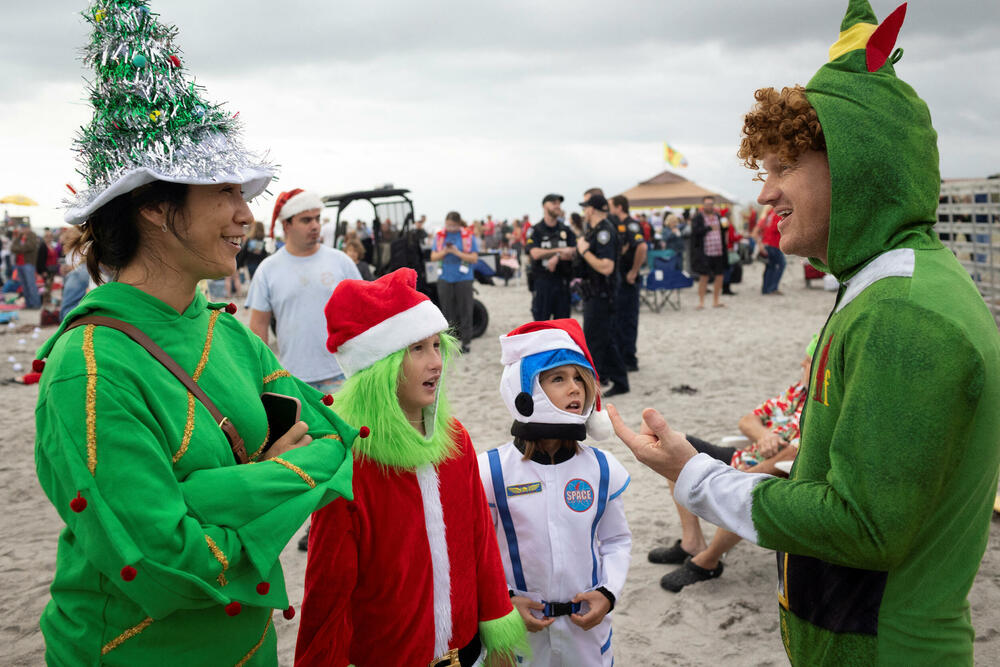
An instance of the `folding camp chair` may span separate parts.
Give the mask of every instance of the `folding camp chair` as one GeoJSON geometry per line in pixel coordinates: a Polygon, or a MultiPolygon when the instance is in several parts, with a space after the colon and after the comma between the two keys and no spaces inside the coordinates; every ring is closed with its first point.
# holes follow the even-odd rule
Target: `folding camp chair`
{"type": "Polygon", "coordinates": [[[645,279],[644,288],[640,294],[640,299],[654,312],[660,312],[665,305],[669,305],[675,310],[680,310],[680,290],[691,287],[694,282],[688,275],[672,266],[672,261],[657,256],[653,263],[653,268],[645,279]]]}

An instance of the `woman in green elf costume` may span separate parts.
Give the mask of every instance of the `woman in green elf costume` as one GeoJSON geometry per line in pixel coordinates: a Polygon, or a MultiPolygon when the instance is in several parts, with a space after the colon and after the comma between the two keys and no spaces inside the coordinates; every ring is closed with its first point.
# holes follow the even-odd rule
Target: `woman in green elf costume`
{"type": "Polygon", "coordinates": [[[781,635],[793,665],[973,665],[973,633],[967,596],[986,547],[1000,454],[1000,333],[968,273],[934,233],[940,178],[935,134],[926,104],[894,72],[902,51],[893,49],[906,5],[879,24],[867,0],[852,0],[829,58],[805,88],[759,89],[756,106],[746,115],[740,155],[751,169],[763,167],[760,203],[771,204],[780,218],[781,250],[805,257],[842,283],[813,358],[798,453],[789,481],[734,471],[699,454],[652,409],[645,410],[643,433],[633,434],[618,418],[615,429],[641,460],[676,482],[675,499],[696,514],[778,553],[778,595],[781,635]]]}
{"type": "Polygon", "coordinates": [[[66,220],[82,228],[81,248],[94,281],[112,280],[88,293],[39,352],[35,370],[43,370],[36,413],[36,463],[39,482],[64,522],[50,601],[40,619],[49,665],[277,665],[273,610],[292,616],[278,555],[311,512],[339,497],[351,497],[352,463],[349,448],[358,433],[329,410],[329,399],[285,372],[267,346],[234,317],[235,305],[208,303],[197,287],[199,281],[231,275],[246,225],[254,221],[246,202],[265,189],[273,169],[243,149],[232,115],[202,100],[201,91],[188,82],[169,27],[161,26],[141,0],[97,1],[85,15],[95,34],[86,54],[96,73],[91,94],[96,114],[77,142],[88,184],[71,203],[66,220]],[[260,394],[281,393],[301,403],[301,420],[283,433],[272,433],[260,394]]]}

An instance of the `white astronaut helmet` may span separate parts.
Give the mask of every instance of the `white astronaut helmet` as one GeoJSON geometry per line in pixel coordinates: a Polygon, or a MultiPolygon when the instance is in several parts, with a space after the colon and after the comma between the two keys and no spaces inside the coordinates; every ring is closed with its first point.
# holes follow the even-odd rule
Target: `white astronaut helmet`
{"type": "Polygon", "coordinates": [[[602,410],[599,392],[599,379],[581,327],[575,319],[560,319],[527,323],[500,337],[502,361],[504,368],[500,384],[501,395],[514,420],[511,430],[512,435],[527,440],[556,438],[582,441],[588,438],[598,441],[609,439],[613,432],[606,412],[602,410]],[[570,413],[554,406],[539,383],[539,375],[544,371],[568,364],[580,366],[593,374],[597,392],[581,414],[570,413]]]}

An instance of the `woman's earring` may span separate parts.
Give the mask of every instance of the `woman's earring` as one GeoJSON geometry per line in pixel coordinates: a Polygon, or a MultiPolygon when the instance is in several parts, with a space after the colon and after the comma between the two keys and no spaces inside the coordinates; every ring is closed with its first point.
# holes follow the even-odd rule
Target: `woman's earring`
{"type": "Polygon", "coordinates": [[[161,226],[162,231],[165,233],[168,231],[167,226],[165,223],[161,226]]]}

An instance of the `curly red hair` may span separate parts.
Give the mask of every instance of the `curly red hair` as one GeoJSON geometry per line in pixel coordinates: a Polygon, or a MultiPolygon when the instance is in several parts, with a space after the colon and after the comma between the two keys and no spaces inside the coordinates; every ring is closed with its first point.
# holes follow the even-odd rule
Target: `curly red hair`
{"type": "Polygon", "coordinates": [[[760,88],[753,94],[757,103],[744,117],[743,134],[738,155],[749,169],[759,170],[759,163],[766,155],[775,154],[782,164],[793,164],[800,155],[809,150],[826,150],[826,143],[816,111],[808,101],[803,86],[783,87],[779,93],[774,87],[760,88]]]}

